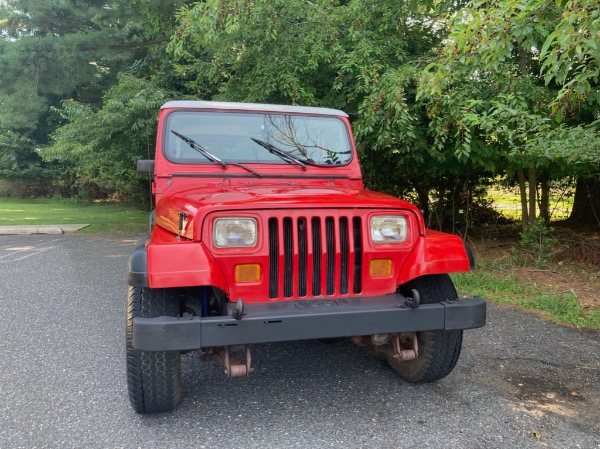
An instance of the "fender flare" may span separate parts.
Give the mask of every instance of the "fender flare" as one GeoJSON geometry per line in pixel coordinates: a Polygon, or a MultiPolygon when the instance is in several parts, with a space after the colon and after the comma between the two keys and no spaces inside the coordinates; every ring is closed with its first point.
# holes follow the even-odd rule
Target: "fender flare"
{"type": "Polygon", "coordinates": [[[455,272],[467,272],[474,266],[474,262],[462,239],[458,236],[437,231],[427,230],[425,235],[419,236],[418,240],[402,266],[398,279],[398,286],[423,275],[438,274],[443,274],[455,272]]]}
{"type": "Polygon", "coordinates": [[[139,287],[148,287],[147,258],[147,252],[146,243],[149,237],[145,237],[138,240],[128,262],[127,284],[130,286],[139,287]]]}
{"type": "Polygon", "coordinates": [[[128,285],[155,288],[164,288],[198,286],[211,286],[219,288],[228,294],[229,288],[221,269],[201,242],[181,242],[148,244],[149,240],[143,238],[138,241],[129,261],[128,285]]]}

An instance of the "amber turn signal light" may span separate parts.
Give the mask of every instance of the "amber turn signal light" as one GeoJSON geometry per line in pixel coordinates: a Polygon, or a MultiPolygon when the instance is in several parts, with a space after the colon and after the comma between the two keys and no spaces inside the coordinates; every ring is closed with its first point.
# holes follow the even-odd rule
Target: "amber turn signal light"
{"type": "Polygon", "coordinates": [[[247,283],[258,282],[260,281],[261,271],[259,264],[241,264],[235,266],[235,279],[236,283],[247,283]]]}
{"type": "Polygon", "coordinates": [[[370,276],[375,277],[390,276],[392,273],[392,259],[372,259],[369,264],[369,272],[370,276]]]}

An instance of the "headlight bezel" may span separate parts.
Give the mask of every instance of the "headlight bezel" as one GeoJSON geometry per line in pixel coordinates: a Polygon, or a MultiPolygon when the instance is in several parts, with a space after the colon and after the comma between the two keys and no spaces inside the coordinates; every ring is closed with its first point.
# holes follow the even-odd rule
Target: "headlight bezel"
{"type": "Polygon", "coordinates": [[[371,242],[375,247],[404,245],[410,242],[409,227],[410,219],[404,214],[382,213],[374,214],[369,217],[369,237],[371,242]],[[394,231],[393,227],[400,228],[395,231],[399,234],[398,239],[390,238],[394,231]]]}
{"type": "Polygon", "coordinates": [[[211,242],[213,247],[218,250],[224,251],[231,250],[255,250],[259,244],[259,226],[257,218],[250,216],[233,216],[226,215],[215,217],[212,222],[211,242]],[[227,226],[234,226],[242,224],[243,222],[246,226],[250,223],[253,228],[250,232],[254,237],[247,242],[233,243],[227,244],[222,235],[218,235],[219,232],[232,233],[231,229],[227,230],[227,226]]]}

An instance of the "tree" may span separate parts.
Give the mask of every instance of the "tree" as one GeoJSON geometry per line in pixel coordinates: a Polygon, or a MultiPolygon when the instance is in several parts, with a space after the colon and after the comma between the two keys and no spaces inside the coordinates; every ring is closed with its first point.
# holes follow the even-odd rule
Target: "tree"
{"type": "MultiPolygon", "coordinates": [[[[600,36],[599,5],[595,0],[577,0],[552,2],[548,0],[490,1],[477,0],[471,2],[456,15],[451,24],[452,30],[436,61],[424,72],[420,85],[420,97],[428,100],[430,113],[446,118],[433,123],[436,140],[453,139],[457,157],[485,160],[487,149],[471,144],[474,137],[485,140],[517,175],[521,191],[523,225],[524,229],[535,220],[538,181],[541,173],[546,180],[549,174],[574,175],[588,171],[598,164],[598,108],[600,101],[598,82],[599,52],[596,44],[600,36]],[[465,89],[473,91],[473,85],[480,86],[480,96],[470,97],[455,93],[465,89]],[[462,101],[443,101],[445,95],[462,97],[462,101]]],[[[542,185],[541,204],[547,207],[547,180],[542,185]]]]}
{"type": "Polygon", "coordinates": [[[104,92],[117,82],[117,74],[143,59],[148,53],[148,47],[158,41],[166,41],[169,34],[161,34],[174,19],[174,11],[181,2],[175,0],[166,2],[151,0],[140,2],[51,0],[43,2],[32,0],[8,0],[0,4],[0,137],[0,176],[23,178],[55,177],[59,169],[55,164],[42,161],[35,150],[50,144],[50,135],[60,123],[60,118],[54,111],[67,99],[96,107],[100,105],[104,92]],[[171,10],[171,15],[161,21],[160,12],[171,10]]]}
{"type": "Polygon", "coordinates": [[[416,87],[420,72],[430,57],[430,51],[446,36],[443,24],[449,12],[436,10],[439,2],[350,0],[341,2],[332,0],[306,1],[302,0],[210,0],[182,9],[179,15],[180,26],[169,47],[178,75],[186,80],[187,92],[205,99],[320,105],[341,108],[350,114],[367,183],[392,193],[403,194],[415,188],[422,208],[429,212],[429,194],[432,189],[453,190],[457,172],[465,169],[472,174],[477,170],[470,162],[458,163],[455,155],[444,146],[434,147],[429,130],[430,118],[416,98],[416,87]],[[426,176],[433,171],[437,176],[426,176]]]}
{"type": "Polygon", "coordinates": [[[156,136],[156,125],[160,106],[173,96],[173,92],[166,91],[150,81],[143,80],[130,75],[120,75],[118,84],[108,90],[103,99],[103,106],[99,110],[72,100],[64,100],[60,113],[66,122],[53,133],[53,145],[39,150],[44,160],[58,161],[78,186],[91,192],[95,197],[117,195],[122,201],[138,205],[147,203],[148,183],[135,172],[136,160],[152,158],[156,136]]]}

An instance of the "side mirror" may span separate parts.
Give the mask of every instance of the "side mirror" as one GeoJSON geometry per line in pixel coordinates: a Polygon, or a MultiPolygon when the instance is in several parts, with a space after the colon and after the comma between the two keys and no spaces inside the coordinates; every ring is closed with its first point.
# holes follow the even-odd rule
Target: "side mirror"
{"type": "Polygon", "coordinates": [[[153,175],[154,174],[155,162],[154,160],[138,160],[137,162],[137,166],[136,168],[138,173],[141,173],[153,175]]]}

